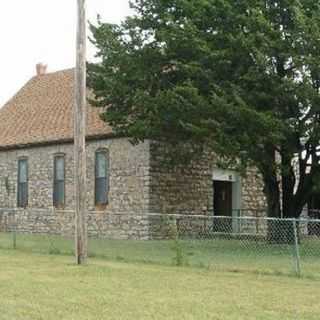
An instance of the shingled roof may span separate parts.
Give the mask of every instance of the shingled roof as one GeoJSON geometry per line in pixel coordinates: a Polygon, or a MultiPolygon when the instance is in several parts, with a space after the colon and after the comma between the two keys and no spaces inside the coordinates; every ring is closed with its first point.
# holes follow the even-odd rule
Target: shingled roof
{"type": "MultiPolygon", "coordinates": [[[[53,73],[34,76],[0,111],[0,149],[15,148],[50,143],[69,142],[73,141],[73,123],[74,79],[74,69],[70,69],[53,73]]],[[[87,138],[95,138],[108,135],[112,133],[111,128],[104,122],[100,119],[99,114],[100,110],[88,105],[87,112],[87,138]]]]}

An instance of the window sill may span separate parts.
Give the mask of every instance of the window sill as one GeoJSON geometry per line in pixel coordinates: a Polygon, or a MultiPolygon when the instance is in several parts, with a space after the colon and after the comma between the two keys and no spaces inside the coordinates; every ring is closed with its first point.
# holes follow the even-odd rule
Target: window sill
{"type": "Polygon", "coordinates": [[[105,211],[107,209],[108,205],[109,204],[99,204],[94,206],[96,212],[97,211],[105,211]]]}

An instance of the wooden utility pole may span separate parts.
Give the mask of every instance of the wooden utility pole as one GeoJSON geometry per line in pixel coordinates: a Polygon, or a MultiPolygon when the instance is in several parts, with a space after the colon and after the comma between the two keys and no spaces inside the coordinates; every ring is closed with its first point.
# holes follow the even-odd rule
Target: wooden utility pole
{"type": "Polygon", "coordinates": [[[75,81],[75,94],[74,117],[74,147],[75,169],[74,171],[75,179],[75,244],[76,260],[77,264],[85,264],[87,259],[87,219],[86,196],[86,152],[85,147],[86,125],[86,40],[86,23],[85,0],[77,0],[78,13],[77,32],[76,58],[75,81]]]}

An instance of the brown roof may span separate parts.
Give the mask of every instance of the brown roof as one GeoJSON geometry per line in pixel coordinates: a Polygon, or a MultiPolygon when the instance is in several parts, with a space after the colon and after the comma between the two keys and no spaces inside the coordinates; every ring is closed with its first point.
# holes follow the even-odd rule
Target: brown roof
{"type": "MultiPolygon", "coordinates": [[[[34,77],[0,110],[0,148],[6,148],[21,147],[31,145],[67,141],[73,141],[73,118],[74,84],[74,69],[71,69],[34,77]]],[[[112,130],[107,124],[100,119],[99,115],[100,109],[88,106],[87,117],[87,138],[92,138],[111,134],[112,130]]]]}

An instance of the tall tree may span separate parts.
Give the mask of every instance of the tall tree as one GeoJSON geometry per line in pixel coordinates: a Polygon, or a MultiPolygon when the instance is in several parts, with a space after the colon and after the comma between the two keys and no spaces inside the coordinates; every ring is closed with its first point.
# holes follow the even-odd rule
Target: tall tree
{"type": "Polygon", "coordinates": [[[256,166],[263,177],[268,207],[268,216],[273,217],[298,217],[320,179],[319,155],[320,123],[320,2],[312,0],[135,0],[130,3],[136,14],[128,18],[121,25],[107,24],[99,20],[97,25],[91,25],[92,39],[98,50],[99,63],[89,66],[89,86],[94,90],[96,106],[109,106],[102,117],[112,125],[116,133],[132,137],[137,141],[148,138],[162,140],[168,143],[192,143],[210,148],[220,155],[239,164],[256,166]]]}

